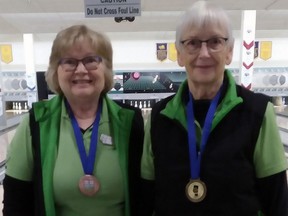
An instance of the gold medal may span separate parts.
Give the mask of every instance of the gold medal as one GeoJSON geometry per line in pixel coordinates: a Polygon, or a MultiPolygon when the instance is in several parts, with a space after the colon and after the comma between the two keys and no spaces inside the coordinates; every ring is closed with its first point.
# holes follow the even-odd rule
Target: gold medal
{"type": "Polygon", "coordinates": [[[200,180],[201,179],[192,180],[192,178],[186,186],[186,195],[188,199],[192,202],[199,202],[203,200],[205,198],[207,190],[206,187],[205,183],[200,180]]]}
{"type": "Polygon", "coordinates": [[[99,191],[100,185],[99,181],[94,176],[90,175],[84,175],[79,181],[79,188],[82,194],[89,196],[93,196],[95,194],[99,191]]]}

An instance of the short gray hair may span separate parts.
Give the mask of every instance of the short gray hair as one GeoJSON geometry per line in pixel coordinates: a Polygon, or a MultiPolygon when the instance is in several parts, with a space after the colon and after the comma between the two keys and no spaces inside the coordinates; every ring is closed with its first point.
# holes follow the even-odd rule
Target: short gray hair
{"type": "Polygon", "coordinates": [[[226,12],[220,7],[215,5],[210,2],[204,1],[199,1],[194,3],[190,9],[188,9],[181,19],[176,29],[176,48],[179,50],[183,34],[188,30],[194,27],[199,28],[212,25],[220,26],[227,31],[228,43],[232,49],[234,45],[234,38],[232,32],[232,27],[230,21],[226,12]]]}

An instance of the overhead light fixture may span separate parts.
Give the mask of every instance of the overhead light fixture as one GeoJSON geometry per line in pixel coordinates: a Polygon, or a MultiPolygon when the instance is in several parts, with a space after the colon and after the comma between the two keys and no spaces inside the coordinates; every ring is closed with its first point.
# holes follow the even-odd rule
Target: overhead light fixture
{"type": "Polygon", "coordinates": [[[126,20],[130,21],[128,22],[133,22],[135,19],[135,17],[126,17],[126,20]]]}
{"type": "Polygon", "coordinates": [[[119,23],[123,21],[127,21],[132,22],[135,20],[135,17],[116,17],[114,18],[115,22],[119,23]]]}

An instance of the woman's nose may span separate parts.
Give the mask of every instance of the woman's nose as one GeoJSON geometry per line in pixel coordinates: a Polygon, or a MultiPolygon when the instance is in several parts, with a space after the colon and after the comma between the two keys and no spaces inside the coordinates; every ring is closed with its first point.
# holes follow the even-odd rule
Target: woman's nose
{"type": "Polygon", "coordinates": [[[82,62],[83,61],[79,61],[75,71],[76,73],[79,72],[87,72],[87,70],[85,66],[82,62]]]}
{"type": "Polygon", "coordinates": [[[209,50],[207,46],[207,43],[206,42],[202,42],[199,52],[199,56],[210,56],[209,50]]]}

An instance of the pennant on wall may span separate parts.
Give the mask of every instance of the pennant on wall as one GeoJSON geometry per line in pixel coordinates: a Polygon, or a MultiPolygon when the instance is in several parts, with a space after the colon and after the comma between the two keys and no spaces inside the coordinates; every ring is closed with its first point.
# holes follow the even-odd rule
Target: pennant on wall
{"type": "Polygon", "coordinates": [[[12,45],[7,44],[5,45],[0,45],[1,57],[2,62],[9,64],[10,63],[13,61],[12,46],[12,45]]]}
{"type": "Polygon", "coordinates": [[[157,59],[161,61],[163,61],[167,59],[167,43],[156,43],[157,51],[157,59]]]}
{"type": "Polygon", "coordinates": [[[255,41],[254,50],[254,59],[256,59],[258,57],[259,53],[259,41],[255,41]]]}
{"type": "Polygon", "coordinates": [[[272,56],[272,41],[261,41],[260,44],[260,58],[264,60],[267,60],[271,58],[272,56]]]}
{"type": "Polygon", "coordinates": [[[168,51],[169,51],[168,54],[168,59],[174,62],[177,60],[177,53],[175,45],[175,43],[169,43],[168,46],[169,46],[168,51]]]}

